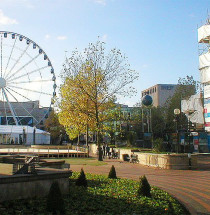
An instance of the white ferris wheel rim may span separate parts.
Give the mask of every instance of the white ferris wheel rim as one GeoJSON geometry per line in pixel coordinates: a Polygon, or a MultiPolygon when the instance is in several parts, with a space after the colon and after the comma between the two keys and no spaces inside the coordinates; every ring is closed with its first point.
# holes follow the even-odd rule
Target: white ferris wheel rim
{"type": "Polygon", "coordinates": [[[39,93],[39,100],[42,95],[49,96],[51,101],[48,107],[48,111],[43,115],[42,120],[48,115],[50,109],[54,102],[54,98],[56,95],[56,78],[52,64],[49,58],[44,50],[36,43],[32,40],[25,36],[14,32],[0,31],[0,56],[1,54],[0,61],[1,66],[0,69],[0,89],[2,97],[2,101],[4,105],[6,121],[8,124],[5,105],[6,103],[12,115],[14,121],[16,125],[21,125],[20,120],[20,116],[17,115],[15,110],[9,98],[11,98],[19,104],[26,111],[28,115],[32,117],[34,121],[34,126],[36,126],[40,123],[41,119],[37,120],[32,113],[33,110],[29,111],[22,105],[23,101],[18,100],[17,97],[21,98],[26,101],[31,102],[35,101],[28,97],[29,92],[34,93],[38,95],[39,93]],[[43,90],[40,91],[28,88],[21,87],[20,84],[35,83],[33,84],[48,83],[49,81],[52,85],[52,93],[48,93],[43,90]],[[11,41],[14,41],[11,48],[7,63],[5,67],[5,71],[3,71],[3,59],[4,55],[3,44],[3,40],[9,39],[9,36],[11,41]],[[17,64],[19,64],[21,59],[25,55],[31,59],[17,70],[13,72],[13,70],[17,64]],[[45,69],[49,69],[50,71],[49,75],[53,77],[50,79],[45,79],[47,80],[42,79],[41,71],[45,69]],[[41,56],[43,56],[43,61],[47,61],[47,65],[42,67],[37,64],[36,59],[41,56]],[[38,49],[38,54],[31,56],[27,51],[31,44],[34,49],[38,49]],[[16,44],[16,40],[23,42],[25,41],[25,49],[20,49],[16,44]],[[13,57],[14,49],[20,50],[21,54],[17,59],[13,57]],[[35,75],[40,74],[41,79],[37,80],[30,80],[29,76],[35,75]],[[37,68],[29,71],[25,68],[33,63],[37,68]],[[8,70],[9,65],[12,60],[14,61],[12,67],[8,70]],[[23,79],[28,76],[29,81],[23,79]],[[23,92],[27,92],[25,96],[23,92]],[[25,73],[21,71],[26,71],[25,73]]]}

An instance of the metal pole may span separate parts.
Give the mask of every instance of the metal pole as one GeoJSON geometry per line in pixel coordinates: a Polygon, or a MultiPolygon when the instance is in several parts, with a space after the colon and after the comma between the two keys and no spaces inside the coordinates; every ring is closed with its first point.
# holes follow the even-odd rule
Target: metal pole
{"type": "Polygon", "coordinates": [[[34,127],[33,134],[33,145],[35,145],[36,132],[36,127],[34,127]]]}
{"type": "Polygon", "coordinates": [[[144,120],[143,113],[144,115],[143,110],[143,106],[142,108],[142,131],[144,134],[144,120]]]}
{"type": "Polygon", "coordinates": [[[152,131],[153,133],[152,128],[152,109],[150,109],[150,125],[151,137],[152,149],[153,147],[153,134],[152,131]]]}
{"type": "Polygon", "coordinates": [[[147,109],[147,126],[148,128],[147,129],[149,134],[150,130],[150,126],[149,113],[149,109],[147,109]]]}

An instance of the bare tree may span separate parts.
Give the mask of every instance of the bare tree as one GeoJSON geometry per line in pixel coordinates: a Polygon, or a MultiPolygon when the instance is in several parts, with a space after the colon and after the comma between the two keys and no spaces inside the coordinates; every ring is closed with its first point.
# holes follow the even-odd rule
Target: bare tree
{"type": "MultiPolygon", "coordinates": [[[[80,115],[88,113],[89,118],[94,119],[96,132],[97,132],[97,144],[100,151],[100,144],[99,135],[103,126],[104,121],[105,121],[109,111],[113,106],[114,102],[115,102],[118,95],[122,95],[125,96],[133,94],[135,90],[131,87],[131,83],[137,78],[138,78],[138,74],[134,70],[130,69],[130,65],[127,59],[120,51],[121,50],[115,48],[105,54],[105,43],[98,41],[95,44],[91,43],[89,45],[82,53],[75,50],[70,58],[67,58],[63,66],[62,76],[63,82],[61,89],[65,88],[67,82],[74,82],[74,88],[76,88],[78,93],[73,96],[71,92],[65,93],[66,98],[71,94],[71,103],[74,103],[74,107],[78,105],[78,110],[74,108],[74,112],[79,111],[80,115]],[[81,105],[80,95],[85,95],[85,99],[81,105]],[[82,107],[86,107],[90,107],[88,112],[86,108],[82,109],[82,107]],[[88,101],[87,106],[83,104],[87,101],[88,101]],[[72,101],[72,97],[74,98],[72,101]]],[[[62,107],[66,105],[61,102],[61,116],[62,114],[62,107]]],[[[102,160],[102,156],[99,155],[99,160],[102,160]]],[[[61,98],[64,99],[64,95],[61,94],[61,98]]],[[[65,97],[65,103],[67,100],[65,97]]]]}

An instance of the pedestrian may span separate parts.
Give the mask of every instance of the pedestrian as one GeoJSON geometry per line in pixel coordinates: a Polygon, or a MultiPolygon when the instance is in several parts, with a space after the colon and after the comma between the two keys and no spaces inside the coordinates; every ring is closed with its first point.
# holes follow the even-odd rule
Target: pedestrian
{"type": "Polygon", "coordinates": [[[106,153],[106,146],[104,142],[102,147],[103,151],[103,157],[105,157],[106,153]]]}
{"type": "Polygon", "coordinates": [[[106,156],[108,156],[109,158],[110,154],[110,148],[107,143],[106,148],[106,156]]]}

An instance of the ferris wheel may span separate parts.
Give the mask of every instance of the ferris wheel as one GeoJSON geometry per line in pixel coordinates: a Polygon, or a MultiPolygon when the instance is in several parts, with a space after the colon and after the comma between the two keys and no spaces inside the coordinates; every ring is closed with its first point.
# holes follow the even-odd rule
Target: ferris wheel
{"type": "Polygon", "coordinates": [[[27,37],[17,33],[4,31],[0,31],[0,125],[9,125],[13,124],[18,125],[27,125],[36,126],[40,124],[48,114],[51,107],[53,105],[56,94],[56,78],[52,64],[46,53],[37,43],[27,37]]]}

